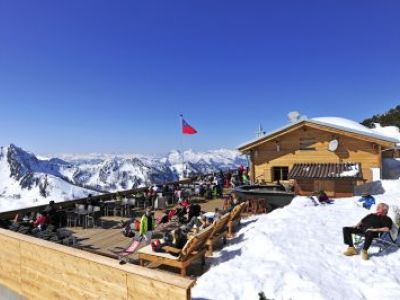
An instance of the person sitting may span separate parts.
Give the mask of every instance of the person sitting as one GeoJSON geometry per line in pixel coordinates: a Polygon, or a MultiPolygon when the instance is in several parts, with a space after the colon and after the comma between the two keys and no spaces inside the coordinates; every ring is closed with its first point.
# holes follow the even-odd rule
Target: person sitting
{"type": "Polygon", "coordinates": [[[333,203],[333,200],[329,199],[328,195],[322,190],[319,192],[318,201],[322,204],[326,203],[329,204],[333,203]]]}
{"type": "Polygon", "coordinates": [[[59,225],[59,217],[57,214],[57,209],[54,201],[52,200],[51,200],[44,210],[47,214],[48,219],[46,223],[51,224],[57,226],[59,225]]]}
{"type": "Polygon", "coordinates": [[[361,205],[363,205],[361,206],[367,209],[370,209],[373,204],[374,206],[375,202],[375,198],[371,195],[368,193],[364,193],[360,199],[359,199],[357,203],[361,205]]]}
{"type": "Polygon", "coordinates": [[[357,251],[354,246],[352,238],[352,234],[360,234],[365,235],[365,239],[363,248],[361,252],[361,256],[363,260],[368,260],[368,249],[371,244],[373,239],[378,236],[381,232],[389,232],[392,226],[392,221],[387,215],[389,208],[387,204],[383,203],[379,203],[376,208],[376,213],[369,214],[365,217],[356,225],[352,227],[343,227],[343,235],[344,243],[348,245],[347,249],[343,254],[347,256],[358,255],[357,251]]]}
{"type": "Polygon", "coordinates": [[[31,226],[33,225],[33,219],[32,212],[30,211],[28,212],[26,212],[21,221],[21,224],[31,226]]]}
{"type": "Polygon", "coordinates": [[[169,211],[167,210],[165,210],[163,214],[157,219],[157,225],[164,224],[168,223],[169,221],[169,216],[168,218],[169,211]]]}
{"type": "Polygon", "coordinates": [[[201,211],[201,206],[198,204],[191,204],[188,208],[188,219],[187,217],[188,223],[194,217],[198,217],[200,215],[201,211]]]}
{"type": "Polygon", "coordinates": [[[40,231],[42,231],[46,229],[47,228],[48,216],[46,211],[41,212],[43,213],[37,213],[37,215],[36,220],[31,222],[33,226],[32,233],[34,234],[40,231]]]}
{"type": "Polygon", "coordinates": [[[185,217],[186,211],[185,207],[180,204],[182,203],[178,203],[176,206],[169,211],[168,216],[169,221],[176,221],[179,223],[185,223],[186,221],[185,217]]]}

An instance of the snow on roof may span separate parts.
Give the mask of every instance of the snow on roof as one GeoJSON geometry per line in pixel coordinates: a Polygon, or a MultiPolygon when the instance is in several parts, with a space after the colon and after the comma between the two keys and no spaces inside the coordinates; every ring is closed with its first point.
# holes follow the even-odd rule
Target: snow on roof
{"type": "MultiPolygon", "coordinates": [[[[380,129],[375,128],[371,129],[361,124],[351,120],[343,118],[337,117],[322,117],[318,118],[314,118],[309,120],[307,120],[314,123],[328,126],[351,132],[360,134],[387,141],[399,143],[400,141],[400,133],[397,137],[390,134],[389,130],[385,130],[386,127],[380,127],[380,129]]],[[[394,127],[393,125],[388,127],[394,127]]]]}
{"type": "Polygon", "coordinates": [[[341,130],[367,136],[386,141],[397,143],[397,146],[400,146],[400,133],[398,128],[394,126],[383,127],[375,125],[375,128],[371,129],[364,126],[354,121],[347,119],[339,117],[318,117],[320,118],[305,119],[307,120],[302,119],[300,120],[286,125],[273,131],[269,132],[262,136],[252,140],[246,142],[236,147],[239,149],[252,143],[262,140],[267,137],[272,135],[305,121],[319,125],[327,126],[341,130]]]}
{"type": "MultiPolygon", "coordinates": [[[[398,127],[396,126],[386,126],[382,127],[379,123],[374,123],[374,127],[375,126],[372,130],[379,133],[395,138],[399,140],[400,141],[400,131],[398,127]]],[[[400,147],[400,143],[399,141],[397,144],[397,147],[400,147]]]]}

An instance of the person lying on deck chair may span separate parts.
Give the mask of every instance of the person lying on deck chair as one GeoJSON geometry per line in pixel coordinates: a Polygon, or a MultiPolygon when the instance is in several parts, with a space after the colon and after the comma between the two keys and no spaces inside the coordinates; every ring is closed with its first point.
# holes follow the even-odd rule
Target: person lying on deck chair
{"type": "Polygon", "coordinates": [[[178,252],[174,251],[170,251],[171,248],[180,249],[182,249],[185,245],[187,241],[187,233],[183,230],[181,228],[177,228],[176,230],[171,231],[171,232],[164,235],[163,243],[159,240],[155,240],[151,242],[152,250],[155,252],[167,252],[171,254],[171,255],[178,256],[178,252]]]}
{"type": "Polygon", "coordinates": [[[392,226],[392,221],[387,215],[389,208],[387,204],[383,203],[379,203],[376,208],[376,213],[369,214],[360,221],[356,226],[350,227],[343,227],[343,233],[344,243],[348,245],[347,249],[343,254],[347,256],[358,255],[357,251],[354,246],[352,238],[352,234],[360,234],[365,235],[365,239],[363,248],[361,252],[361,256],[363,260],[368,260],[368,250],[374,238],[378,237],[379,233],[384,232],[389,232],[392,226]]]}

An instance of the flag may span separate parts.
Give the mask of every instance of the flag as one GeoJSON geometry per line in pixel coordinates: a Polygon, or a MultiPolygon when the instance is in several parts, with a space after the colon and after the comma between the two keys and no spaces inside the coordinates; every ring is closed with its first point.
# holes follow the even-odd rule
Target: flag
{"type": "Polygon", "coordinates": [[[195,129],[191,126],[184,120],[182,115],[181,114],[182,124],[182,133],[185,134],[195,134],[197,133],[196,129],[195,129]]]}

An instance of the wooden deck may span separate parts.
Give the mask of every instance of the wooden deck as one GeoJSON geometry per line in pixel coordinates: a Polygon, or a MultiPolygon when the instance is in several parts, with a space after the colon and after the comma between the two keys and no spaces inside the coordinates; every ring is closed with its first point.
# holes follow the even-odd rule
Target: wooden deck
{"type": "MultiPolygon", "coordinates": [[[[128,219],[116,216],[101,217],[104,222],[104,228],[94,228],[84,229],[80,227],[67,228],[72,231],[77,238],[81,249],[110,257],[118,258],[118,253],[127,247],[128,247],[132,240],[132,238],[125,237],[122,233],[121,221],[127,220],[128,219]]],[[[203,211],[213,211],[217,208],[222,208],[223,203],[223,199],[214,199],[200,204],[203,211]]],[[[137,255],[132,255],[128,258],[134,263],[137,259],[137,255]]],[[[156,219],[163,211],[156,211],[155,215],[156,219]]]]}

